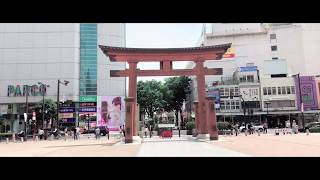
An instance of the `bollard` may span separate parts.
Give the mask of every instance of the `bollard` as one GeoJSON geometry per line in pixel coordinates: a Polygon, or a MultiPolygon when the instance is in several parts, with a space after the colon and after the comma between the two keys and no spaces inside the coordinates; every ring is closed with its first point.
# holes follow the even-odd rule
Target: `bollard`
{"type": "Polygon", "coordinates": [[[24,142],[24,140],[22,136],[21,138],[21,142],[24,142]]]}
{"type": "Polygon", "coordinates": [[[6,138],[6,144],[10,143],[9,142],[9,138],[6,138]]]}
{"type": "Polygon", "coordinates": [[[39,138],[37,135],[35,138],[36,142],[38,142],[39,138]]]}
{"type": "Polygon", "coordinates": [[[258,136],[260,136],[260,130],[258,130],[258,136]]]}
{"type": "Polygon", "coordinates": [[[245,130],[245,136],[247,136],[247,130],[245,130]]]}
{"type": "Polygon", "coordinates": [[[309,137],[309,129],[306,129],[306,132],[309,137]]]}

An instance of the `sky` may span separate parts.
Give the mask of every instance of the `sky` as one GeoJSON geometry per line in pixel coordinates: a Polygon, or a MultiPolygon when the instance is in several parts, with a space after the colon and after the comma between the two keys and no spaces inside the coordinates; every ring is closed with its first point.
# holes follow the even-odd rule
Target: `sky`
{"type": "MultiPolygon", "coordinates": [[[[202,28],[202,23],[126,23],[126,47],[143,48],[170,48],[191,47],[195,47],[197,42],[201,36],[202,28]]],[[[152,63],[139,63],[137,68],[144,69],[159,69],[159,65],[152,63]]],[[[163,81],[164,77],[138,77],[138,81],[141,80],[149,80],[154,79],[163,81]]],[[[184,68],[186,63],[182,62],[180,63],[173,63],[174,68],[184,68]]]]}

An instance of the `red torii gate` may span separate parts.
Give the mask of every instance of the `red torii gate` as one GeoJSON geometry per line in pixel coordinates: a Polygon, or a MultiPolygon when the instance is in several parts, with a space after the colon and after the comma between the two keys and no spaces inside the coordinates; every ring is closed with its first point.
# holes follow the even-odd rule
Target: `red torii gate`
{"type": "Polygon", "coordinates": [[[110,77],[129,77],[129,89],[128,98],[126,98],[126,132],[125,143],[132,143],[132,137],[137,135],[137,130],[134,125],[137,123],[136,117],[137,93],[137,76],[181,76],[185,75],[188,76],[195,75],[197,80],[198,102],[195,103],[196,109],[196,127],[198,135],[210,133],[210,139],[217,139],[216,119],[215,110],[210,106],[215,106],[210,97],[206,102],[205,86],[205,75],[222,75],[222,68],[208,68],[204,67],[204,60],[220,60],[232,43],[210,46],[183,48],[132,48],[116,47],[99,45],[100,48],[106,56],[109,56],[111,62],[128,62],[129,66],[129,69],[123,70],[110,70],[110,77]],[[143,70],[137,69],[137,62],[153,62],[155,61],[160,62],[160,70],[143,70]],[[172,61],[192,61],[197,65],[192,69],[172,69],[172,61]]]}

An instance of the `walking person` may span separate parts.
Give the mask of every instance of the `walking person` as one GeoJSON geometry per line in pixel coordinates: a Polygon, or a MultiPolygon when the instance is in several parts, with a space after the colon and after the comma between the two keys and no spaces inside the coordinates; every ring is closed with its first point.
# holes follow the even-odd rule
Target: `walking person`
{"type": "Polygon", "coordinates": [[[263,133],[266,134],[267,134],[267,123],[264,123],[263,126],[263,133]]]}
{"type": "Polygon", "coordinates": [[[124,124],[122,130],[123,134],[123,137],[125,137],[125,132],[126,134],[124,124]]]}
{"type": "Polygon", "coordinates": [[[109,139],[109,129],[106,125],[106,130],[108,141],[109,139]]]}
{"type": "Polygon", "coordinates": [[[39,135],[41,141],[43,139],[44,131],[41,129],[39,129],[39,135]]]}
{"type": "Polygon", "coordinates": [[[153,134],[152,129],[153,131],[151,124],[150,127],[149,133],[150,139],[152,136],[152,132],[153,134]]]}
{"type": "Polygon", "coordinates": [[[64,130],[64,134],[65,142],[67,140],[68,132],[67,126],[64,130]]]}
{"type": "Polygon", "coordinates": [[[77,140],[81,139],[80,138],[80,128],[78,127],[76,127],[76,132],[77,140]]]}
{"type": "Polygon", "coordinates": [[[75,126],[73,130],[74,140],[77,140],[77,131],[75,126]]]}
{"type": "Polygon", "coordinates": [[[96,127],[95,132],[96,140],[100,139],[100,128],[98,127],[96,127]]]}
{"type": "Polygon", "coordinates": [[[238,130],[239,126],[238,123],[236,123],[235,128],[235,133],[237,137],[238,133],[239,129],[238,130]]]}
{"type": "Polygon", "coordinates": [[[144,131],[145,135],[145,138],[147,138],[148,127],[146,125],[145,127],[145,133],[144,131]]]}

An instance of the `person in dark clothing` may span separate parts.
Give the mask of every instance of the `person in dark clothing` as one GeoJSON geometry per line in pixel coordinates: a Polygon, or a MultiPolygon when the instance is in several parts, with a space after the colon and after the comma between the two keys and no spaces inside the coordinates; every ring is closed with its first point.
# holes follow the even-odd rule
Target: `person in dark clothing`
{"type": "Polygon", "coordinates": [[[108,141],[109,139],[109,129],[106,125],[106,130],[108,141]]]}
{"type": "Polygon", "coordinates": [[[74,135],[74,140],[77,140],[77,133],[76,128],[73,129],[74,135]]]}
{"type": "Polygon", "coordinates": [[[126,134],[125,130],[125,126],[123,125],[122,131],[123,133],[124,138],[125,136],[125,132],[126,134]]]}

